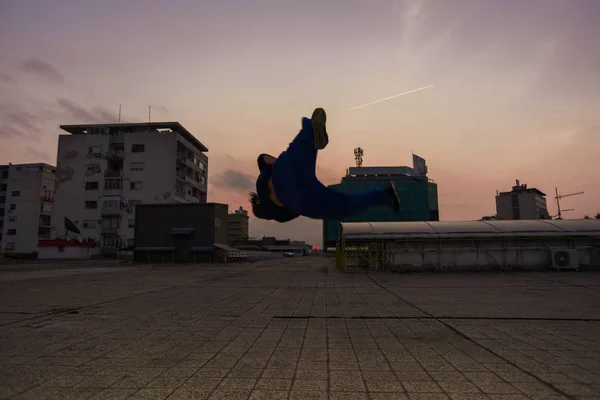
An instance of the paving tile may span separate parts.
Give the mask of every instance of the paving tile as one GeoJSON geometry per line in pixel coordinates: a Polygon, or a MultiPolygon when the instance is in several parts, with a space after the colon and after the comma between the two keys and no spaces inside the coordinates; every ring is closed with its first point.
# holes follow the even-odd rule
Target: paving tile
{"type": "Polygon", "coordinates": [[[329,400],[368,400],[369,398],[365,392],[329,392],[329,400]]]}
{"type": "Polygon", "coordinates": [[[289,395],[288,391],[264,390],[253,390],[250,395],[249,400],[287,400],[289,395]]]}
{"type": "Polygon", "coordinates": [[[286,391],[291,390],[292,384],[292,379],[279,379],[263,378],[259,378],[256,384],[255,389],[260,390],[267,390],[286,391]]]}
{"type": "Polygon", "coordinates": [[[436,392],[443,392],[439,385],[432,381],[408,381],[400,380],[406,392],[427,393],[427,392],[431,393],[436,392]]]}
{"type": "MultiPolygon", "coordinates": [[[[449,400],[450,398],[449,396],[443,393],[408,393],[408,398],[411,400],[449,400]]],[[[387,398],[391,400],[391,397],[387,398]]]]}
{"type": "Polygon", "coordinates": [[[467,382],[437,382],[440,387],[447,393],[478,393],[481,391],[477,387],[471,383],[467,382]]]}
{"type": "Polygon", "coordinates": [[[219,389],[238,390],[248,390],[253,388],[256,383],[257,379],[233,378],[224,378],[220,383],[218,387],[219,389]]]}
{"type": "Polygon", "coordinates": [[[175,389],[169,388],[143,388],[133,394],[129,399],[134,400],[160,400],[167,399],[174,390],[175,389]]]}
{"type": "Polygon", "coordinates": [[[327,391],[328,387],[328,380],[318,380],[300,379],[299,380],[297,376],[292,387],[292,391],[327,391]]]}
{"type": "Polygon", "coordinates": [[[92,400],[123,400],[128,398],[138,390],[136,389],[115,389],[109,388],[103,390],[89,398],[92,400]]]}
{"type": "Polygon", "coordinates": [[[224,389],[215,389],[208,398],[208,400],[247,400],[251,394],[250,390],[237,391],[224,389]]]}
{"type": "Polygon", "coordinates": [[[295,373],[295,369],[265,369],[262,373],[261,378],[269,378],[286,379],[290,379],[294,377],[295,373]]]}
{"type": "Polygon", "coordinates": [[[328,392],[324,391],[291,391],[290,393],[289,400],[328,400],[328,392]]]}
{"type": "Polygon", "coordinates": [[[220,378],[225,377],[229,373],[230,369],[224,368],[200,368],[200,369],[196,371],[193,375],[194,376],[208,378],[220,378]]]}
{"type": "Polygon", "coordinates": [[[361,373],[358,371],[330,371],[329,380],[329,387],[331,391],[350,392],[356,392],[367,391],[363,381],[361,373]]]}

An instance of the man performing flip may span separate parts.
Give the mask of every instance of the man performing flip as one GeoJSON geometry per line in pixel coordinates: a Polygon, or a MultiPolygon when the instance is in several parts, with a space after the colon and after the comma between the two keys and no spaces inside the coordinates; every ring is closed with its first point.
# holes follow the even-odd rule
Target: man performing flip
{"type": "Polygon", "coordinates": [[[399,211],[400,204],[397,192],[392,182],[386,189],[375,189],[357,194],[347,194],[336,191],[323,185],[316,176],[316,162],[317,152],[327,146],[329,139],[326,130],[326,112],[321,108],[316,108],[311,119],[302,118],[302,128],[286,150],[277,158],[267,154],[261,154],[257,159],[260,172],[256,184],[257,191],[249,194],[254,215],[258,218],[283,222],[288,222],[300,216],[317,219],[327,219],[342,220],[359,213],[372,206],[383,205],[390,205],[395,212],[399,211]]]}

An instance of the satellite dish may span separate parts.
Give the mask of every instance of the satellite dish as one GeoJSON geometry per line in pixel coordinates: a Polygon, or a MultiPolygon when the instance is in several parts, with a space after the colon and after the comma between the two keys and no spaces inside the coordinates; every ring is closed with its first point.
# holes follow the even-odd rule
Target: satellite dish
{"type": "Polygon", "coordinates": [[[80,231],[78,227],[70,220],[66,217],[64,217],[64,220],[65,228],[68,232],[69,231],[73,232],[77,234],[80,234],[80,231]]]}
{"type": "Polygon", "coordinates": [[[548,212],[545,208],[539,208],[538,210],[538,214],[540,219],[551,219],[551,217],[548,212]]]}

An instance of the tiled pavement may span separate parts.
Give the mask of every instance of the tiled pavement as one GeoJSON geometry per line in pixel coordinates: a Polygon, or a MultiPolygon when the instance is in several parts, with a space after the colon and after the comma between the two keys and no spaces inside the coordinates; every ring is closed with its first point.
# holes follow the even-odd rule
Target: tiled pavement
{"type": "Polygon", "coordinates": [[[600,399],[600,273],[587,272],[394,274],[343,274],[334,269],[330,258],[311,257],[233,266],[140,266],[90,263],[73,266],[24,266],[0,269],[0,398],[29,399],[344,399],[427,399],[600,399]]]}

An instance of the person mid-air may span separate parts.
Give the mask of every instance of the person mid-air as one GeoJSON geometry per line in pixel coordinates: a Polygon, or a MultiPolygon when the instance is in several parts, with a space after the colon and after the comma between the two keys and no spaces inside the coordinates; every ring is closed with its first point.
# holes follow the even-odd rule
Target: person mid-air
{"type": "Polygon", "coordinates": [[[325,148],[329,141],[326,129],[326,112],[321,108],[316,108],[313,113],[311,119],[302,118],[302,128],[286,150],[276,158],[268,154],[260,154],[257,161],[260,173],[256,182],[256,192],[250,192],[250,200],[254,215],[258,218],[283,222],[288,222],[300,216],[316,219],[324,219],[343,220],[359,213],[372,206],[390,205],[395,212],[399,211],[400,201],[393,182],[386,188],[379,188],[356,194],[347,194],[336,191],[323,185],[316,176],[316,165],[317,151],[325,148]]]}

